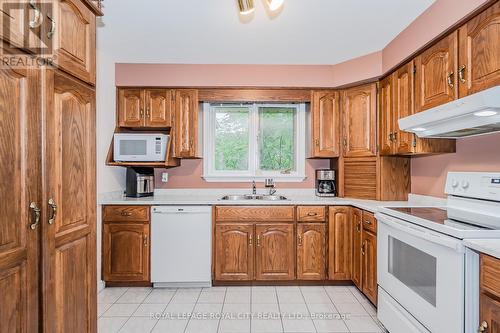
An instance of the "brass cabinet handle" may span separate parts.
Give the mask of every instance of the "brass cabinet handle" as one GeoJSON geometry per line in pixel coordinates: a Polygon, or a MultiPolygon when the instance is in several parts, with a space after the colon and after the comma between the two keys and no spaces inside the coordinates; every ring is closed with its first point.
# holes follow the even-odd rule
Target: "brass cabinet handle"
{"type": "Polygon", "coordinates": [[[310,212],[306,215],[311,216],[316,216],[319,214],[316,212],[310,212]]]}
{"type": "Polygon", "coordinates": [[[454,86],[453,79],[454,73],[453,71],[451,72],[447,75],[447,83],[450,88],[453,88],[454,86]]]}
{"type": "Polygon", "coordinates": [[[29,4],[30,6],[34,11],[34,16],[33,20],[30,20],[29,23],[29,27],[32,29],[39,27],[42,22],[41,19],[41,12],[39,8],[36,5],[34,0],[30,0],[29,4]]]}
{"type": "Polygon", "coordinates": [[[347,147],[347,139],[345,138],[344,137],[343,142],[344,147],[347,147]]]}
{"type": "Polygon", "coordinates": [[[48,221],[48,224],[52,225],[55,221],[56,216],[57,212],[57,206],[52,198],[50,198],[48,202],[49,209],[51,210],[50,217],[48,221]]]}
{"type": "Polygon", "coordinates": [[[361,252],[364,257],[365,253],[366,241],[364,241],[361,248],[361,252]]]}
{"type": "Polygon", "coordinates": [[[39,224],[40,218],[41,209],[39,208],[35,202],[31,202],[29,207],[32,213],[32,224],[30,224],[30,228],[33,230],[36,229],[37,225],[39,224]]]}
{"type": "Polygon", "coordinates": [[[143,238],[144,239],[143,242],[145,247],[149,246],[148,245],[148,235],[144,235],[143,238]]]}
{"type": "Polygon", "coordinates": [[[260,246],[260,234],[257,234],[257,246],[260,246]]]}
{"type": "Polygon", "coordinates": [[[356,226],[357,233],[358,232],[362,231],[361,230],[361,223],[358,223],[356,226]]]}
{"type": "Polygon", "coordinates": [[[298,245],[301,246],[302,246],[302,237],[299,233],[297,237],[298,237],[298,245]]]}
{"type": "Polygon", "coordinates": [[[252,234],[249,234],[248,238],[249,240],[248,239],[249,246],[252,246],[253,244],[253,238],[252,234]]]}
{"type": "Polygon", "coordinates": [[[144,113],[143,109],[140,109],[140,118],[143,118],[144,114],[144,113]]]}
{"type": "Polygon", "coordinates": [[[466,83],[465,77],[465,73],[466,65],[461,65],[463,66],[460,66],[458,70],[459,78],[459,79],[461,83],[466,83]]]}
{"type": "Polygon", "coordinates": [[[47,14],[47,18],[50,22],[51,23],[51,27],[49,31],[47,33],[47,37],[51,40],[56,30],[56,23],[54,19],[53,19],[51,14],[47,14]]]}
{"type": "Polygon", "coordinates": [[[150,107],[146,108],[146,117],[148,117],[149,119],[150,113],[150,108],[148,108],[150,107]]]}
{"type": "Polygon", "coordinates": [[[367,225],[371,225],[373,223],[371,221],[367,220],[365,222],[367,225]]]}
{"type": "Polygon", "coordinates": [[[488,327],[488,323],[485,321],[483,321],[479,327],[478,332],[485,332],[488,327]]]}
{"type": "Polygon", "coordinates": [[[315,145],[318,146],[319,146],[319,139],[315,139],[315,145]]]}
{"type": "Polygon", "coordinates": [[[130,212],[121,212],[121,216],[130,216],[133,214],[130,212]]]}
{"type": "Polygon", "coordinates": [[[393,140],[396,141],[397,139],[397,132],[393,132],[392,134],[393,136],[393,140]]]}
{"type": "Polygon", "coordinates": [[[392,141],[390,142],[394,141],[394,137],[392,131],[390,134],[389,132],[388,138],[389,136],[389,141],[392,141]]]}

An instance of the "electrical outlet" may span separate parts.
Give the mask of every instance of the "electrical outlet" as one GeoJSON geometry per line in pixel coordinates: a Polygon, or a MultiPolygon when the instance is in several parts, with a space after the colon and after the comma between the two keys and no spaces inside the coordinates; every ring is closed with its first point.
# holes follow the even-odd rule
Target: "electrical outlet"
{"type": "Polygon", "coordinates": [[[168,181],[168,174],[167,172],[163,172],[162,175],[162,181],[163,183],[167,183],[168,181]]]}

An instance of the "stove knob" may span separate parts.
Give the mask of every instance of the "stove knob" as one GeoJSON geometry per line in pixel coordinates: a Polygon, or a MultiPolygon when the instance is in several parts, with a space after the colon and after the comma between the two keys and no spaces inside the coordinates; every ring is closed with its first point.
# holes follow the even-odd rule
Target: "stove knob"
{"type": "Polygon", "coordinates": [[[453,188],[457,188],[459,184],[457,180],[455,179],[453,179],[451,184],[453,188]]]}
{"type": "Polygon", "coordinates": [[[461,186],[463,189],[467,189],[469,186],[469,182],[465,180],[464,179],[461,183],[461,186]]]}

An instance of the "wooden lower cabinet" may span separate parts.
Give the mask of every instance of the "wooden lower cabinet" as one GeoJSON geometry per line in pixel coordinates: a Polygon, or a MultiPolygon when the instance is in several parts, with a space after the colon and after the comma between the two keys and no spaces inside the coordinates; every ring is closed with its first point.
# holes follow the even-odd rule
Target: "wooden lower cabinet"
{"type": "Polygon", "coordinates": [[[325,280],[325,258],[326,228],[324,223],[299,223],[297,226],[297,278],[300,280],[325,280]]]}
{"type": "Polygon", "coordinates": [[[255,224],[256,241],[255,256],[255,280],[293,280],[295,277],[295,254],[294,231],[294,226],[291,222],[286,224],[255,224]]]}
{"type": "Polygon", "coordinates": [[[500,333],[500,259],[495,258],[481,253],[480,260],[480,315],[479,319],[480,327],[478,328],[478,332],[496,333],[500,333]]]}
{"type": "Polygon", "coordinates": [[[215,280],[226,281],[248,281],[253,280],[254,272],[254,225],[250,223],[234,223],[229,224],[217,224],[215,227],[215,280]]]}
{"type": "Polygon", "coordinates": [[[149,224],[125,222],[105,222],[103,226],[103,279],[107,282],[150,282],[150,267],[149,258],[150,250],[149,246],[150,242],[150,233],[149,224]]]}
{"type": "Polygon", "coordinates": [[[489,295],[482,293],[480,296],[480,327],[484,327],[484,331],[478,330],[478,332],[500,333],[500,299],[491,297],[489,295]]]}
{"type": "Polygon", "coordinates": [[[353,207],[352,212],[353,240],[352,251],[352,261],[351,278],[354,284],[360,289],[362,289],[362,273],[363,269],[362,252],[362,210],[353,207]]]}
{"type": "Polygon", "coordinates": [[[328,257],[329,265],[328,274],[330,280],[351,280],[352,247],[352,232],[351,209],[350,207],[342,207],[329,207],[329,238],[328,242],[329,246],[329,253],[328,257]]]}
{"type": "Polygon", "coordinates": [[[366,230],[363,230],[362,235],[362,248],[362,291],[365,295],[372,303],[377,304],[377,239],[376,235],[366,230]]]}

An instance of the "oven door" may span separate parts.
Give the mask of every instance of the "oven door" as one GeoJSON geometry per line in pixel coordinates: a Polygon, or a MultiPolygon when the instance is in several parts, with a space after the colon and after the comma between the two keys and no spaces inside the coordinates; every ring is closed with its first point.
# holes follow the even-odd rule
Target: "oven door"
{"type": "Polygon", "coordinates": [[[460,240],[386,215],[377,213],[378,223],[377,248],[378,284],[407,311],[431,332],[445,332],[464,333],[464,273],[465,249],[460,240]]]}

